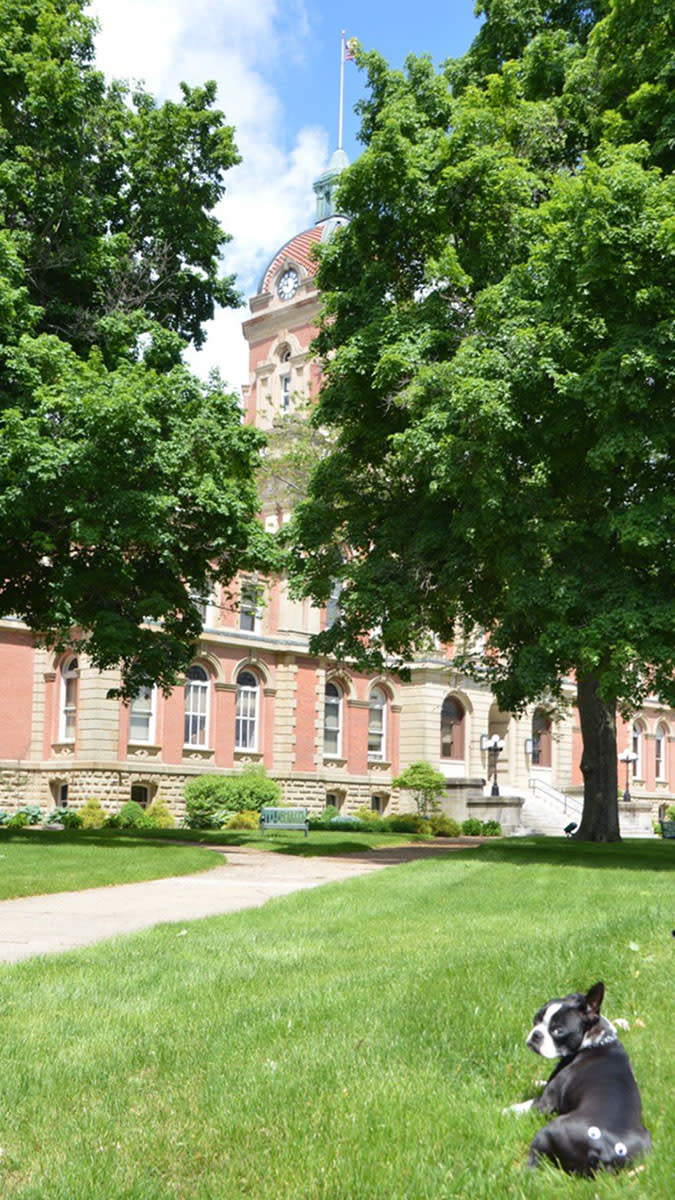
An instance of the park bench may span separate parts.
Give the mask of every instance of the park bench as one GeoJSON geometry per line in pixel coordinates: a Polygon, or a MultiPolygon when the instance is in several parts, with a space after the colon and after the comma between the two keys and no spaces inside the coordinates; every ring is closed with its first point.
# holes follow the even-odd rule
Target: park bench
{"type": "Polygon", "coordinates": [[[261,809],[260,820],[263,834],[268,830],[303,830],[307,838],[309,829],[306,808],[276,807],[266,806],[261,809]]]}
{"type": "Polygon", "coordinates": [[[661,820],[660,822],[662,838],[666,839],[675,839],[675,820],[661,820]]]}

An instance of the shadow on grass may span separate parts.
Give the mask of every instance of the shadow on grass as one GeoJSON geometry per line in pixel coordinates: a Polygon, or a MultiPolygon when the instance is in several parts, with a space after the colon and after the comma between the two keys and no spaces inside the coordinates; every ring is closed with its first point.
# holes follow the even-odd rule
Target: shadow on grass
{"type": "Polygon", "coordinates": [[[675,843],[656,839],[635,839],[609,844],[580,842],[562,838],[511,838],[484,844],[476,851],[482,861],[509,863],[515,866],[523,866],[533,864],[637,870],[675,871],[675,843]]]}

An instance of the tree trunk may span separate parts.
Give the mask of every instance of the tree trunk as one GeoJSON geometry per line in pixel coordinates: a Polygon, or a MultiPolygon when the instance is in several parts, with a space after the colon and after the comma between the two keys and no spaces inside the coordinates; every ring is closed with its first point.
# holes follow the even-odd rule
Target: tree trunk
{"type": "Polygon", "coordinates": [[[595,842],[611,842],[620,840],[618,809],[618,773],[616,735],[616,702],[604,700],[598,693],[600,678],[597,673],[578,678],[578,703],[583,744],[581,767],[584,779],[584,806],[580,825],[574,836],[578,839],[595,842]]]}

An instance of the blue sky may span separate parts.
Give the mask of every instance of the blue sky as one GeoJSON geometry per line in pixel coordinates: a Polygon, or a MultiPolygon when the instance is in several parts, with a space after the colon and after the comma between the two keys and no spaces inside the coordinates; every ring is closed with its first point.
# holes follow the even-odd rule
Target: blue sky
{"type": "MultiPolygon", "coordinates": [[[[314,222],[313,180],[321,173],[337,143],[340,43],[342,28],[368,49],[377,49],[393,66],[400,67],[408,53],[430,53],[435,63],[466,51],[478,27],[473,0],[357,0],[328,3],[317,0],[90,0],[90,9],[100,22],[96,60],[109,77],[141,80],[158,97],[178,97],[180,80],[196,85],[212,78],[218,83],[219,104],[234,127],[243,162],[229,173],[227,193],[217,215],[232,238],[224,255],[224,270],[235,275],[245,297],[252,293],[267,262],[287,239],[314,222]]],[[[202,354],[189,356],[192,367],[201,374],[217,364],[232,387],[238,387],[248,378],[246,348],[240,328],[246,309],[219,313],[211,324],[207,345],[202,354]]],[[[351,160],[359,153],[358,122],[352,110],[363,91],[363,78],[352,63],[345,66],[344,146],[351,160]]]]}

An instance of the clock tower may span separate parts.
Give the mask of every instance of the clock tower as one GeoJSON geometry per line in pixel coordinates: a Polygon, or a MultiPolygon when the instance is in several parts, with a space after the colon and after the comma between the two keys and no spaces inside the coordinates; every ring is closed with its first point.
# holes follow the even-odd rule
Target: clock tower
{"type": "Polygon", "coordinates": [[[317,266],[315,248],[330,237],[348,218],[337,210],[335,199],[336,187],[341,171],[349,164],[345,151],[335,150],[326,169],[313,184],[316,197],[316,224],[297,234],[278,250],[262,274],[257,291],[249,300],[250,316],[242,326],[249,348],[249,383],[243,389],[246,422],[268,431],[280,420],[297,414],[315,396],[319,383],[318,363],[308,357],[308,348],[317,331],[319,299],[314,277],[317,266]]]}

